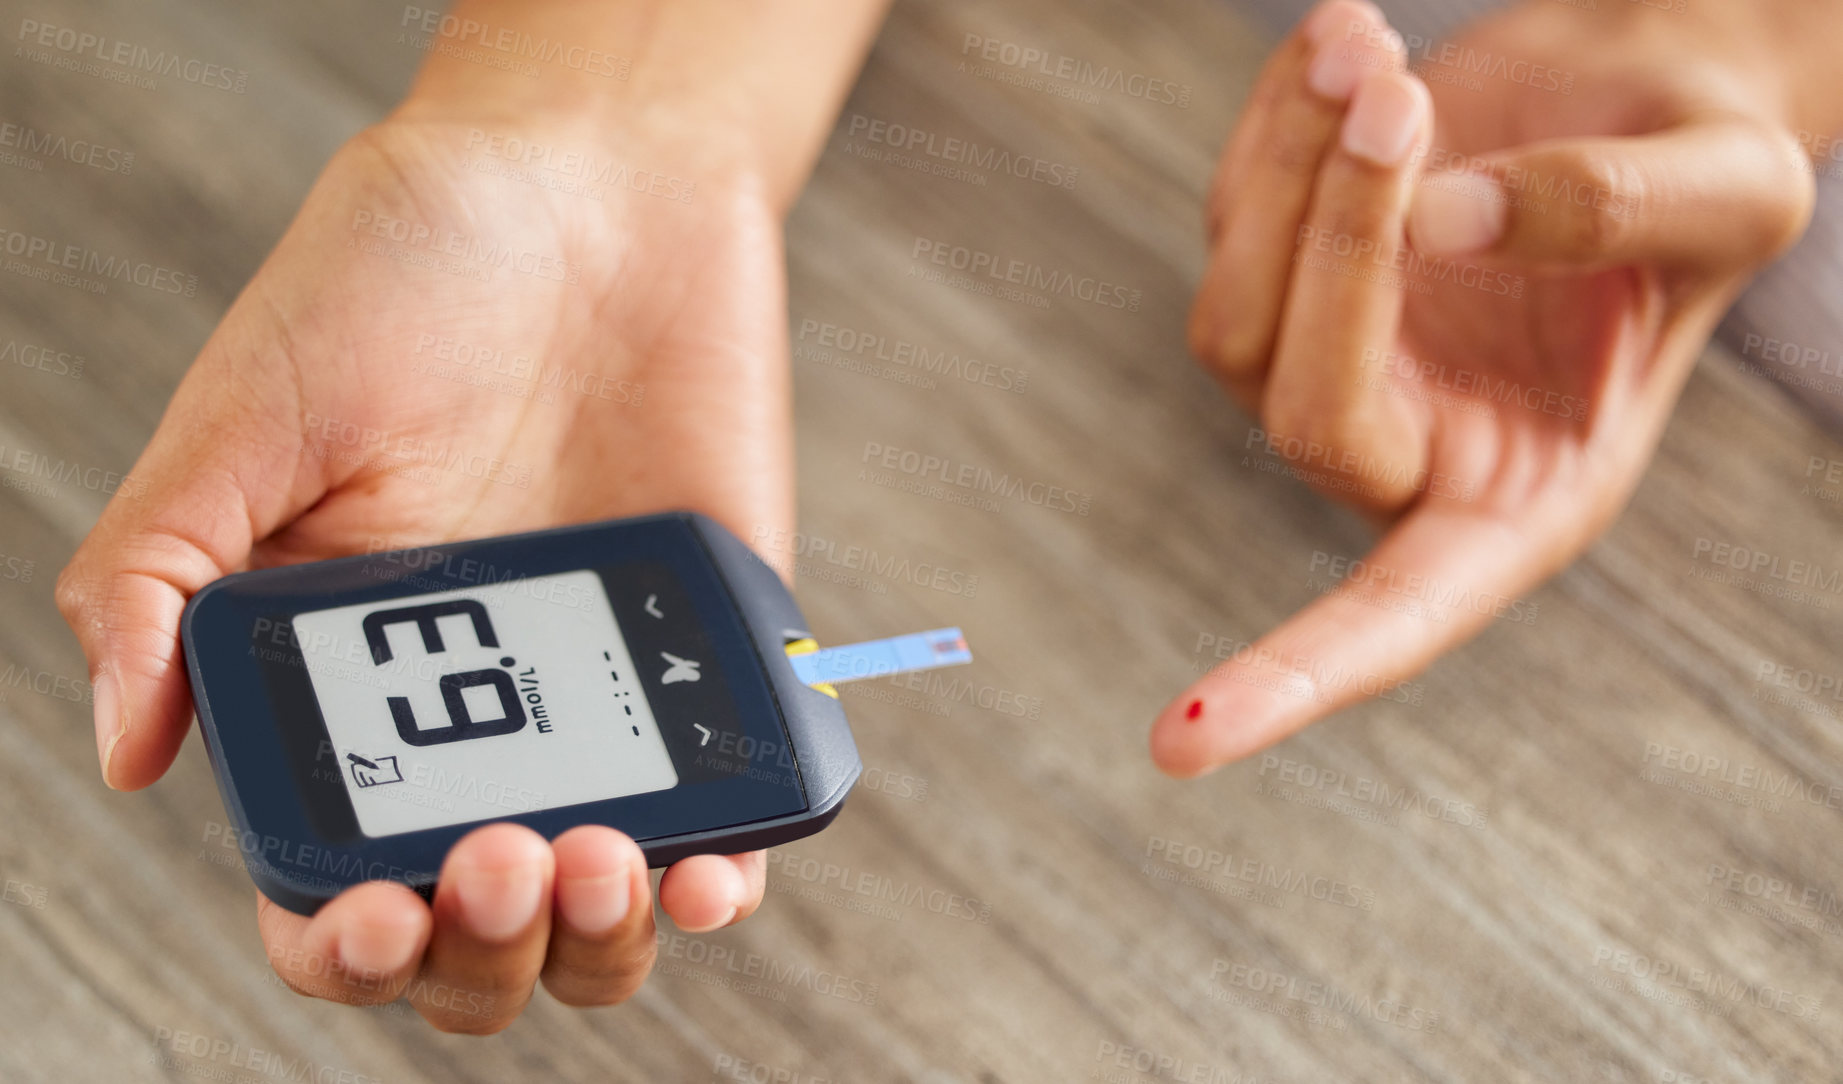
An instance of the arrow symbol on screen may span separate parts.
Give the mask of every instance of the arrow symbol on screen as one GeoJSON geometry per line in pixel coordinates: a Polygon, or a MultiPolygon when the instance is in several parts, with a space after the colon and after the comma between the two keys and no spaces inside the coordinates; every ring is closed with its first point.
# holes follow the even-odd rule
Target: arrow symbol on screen
{"type": "Polygon", "coordinates": [[[700,746],[701,747],[707,744],[712,734],[711,730],[699,724],[694,724],[695,729],[699,731],[702,735],[700,746]]]}

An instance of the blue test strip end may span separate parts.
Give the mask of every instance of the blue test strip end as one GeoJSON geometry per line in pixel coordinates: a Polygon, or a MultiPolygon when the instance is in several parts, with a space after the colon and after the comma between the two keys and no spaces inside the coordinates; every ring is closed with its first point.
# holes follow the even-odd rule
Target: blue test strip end
{"type": "Polygon", "coordinates": [[[958,626],[826,649],[790,658],[797,676],[805,685],[833,684],[969,663],[973,657],[958,626]]]}

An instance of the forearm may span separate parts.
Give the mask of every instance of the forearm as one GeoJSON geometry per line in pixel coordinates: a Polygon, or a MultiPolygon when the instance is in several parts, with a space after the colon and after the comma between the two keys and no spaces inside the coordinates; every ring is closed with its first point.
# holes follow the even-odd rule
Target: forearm
{"type": "Polygon", "coordinates": [[[430,54],[398,115],[410,118],[496,120],[510,125],[535,118],[600,134],[617,131],[653,146],[673,146],[698,168],[751,175],[783,211],[797,198],[866,53],[889,0],[458,0],[444,16],[406,8],[406,31],[431,37],[430,54]]]}

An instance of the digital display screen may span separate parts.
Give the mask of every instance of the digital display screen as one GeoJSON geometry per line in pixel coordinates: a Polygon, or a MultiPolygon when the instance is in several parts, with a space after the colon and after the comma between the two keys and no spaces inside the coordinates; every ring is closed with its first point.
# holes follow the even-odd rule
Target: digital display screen
{"type": "MultiPolygon", "coordinates": [[[[578,571],[295,614],[292,626],[332,750],[317,760],[317,772],[338,771],[362,832],[374,838],[677,787],[680,778],[602,580],[592,569],[578,571]]],[[[701,661],[653,651],[651,682],[658,688],[699,682],[701,661]]]]}

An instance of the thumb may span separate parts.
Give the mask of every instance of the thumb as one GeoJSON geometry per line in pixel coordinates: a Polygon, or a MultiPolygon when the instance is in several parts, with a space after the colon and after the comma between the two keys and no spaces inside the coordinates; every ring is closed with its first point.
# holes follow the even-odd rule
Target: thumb
{"type": "Polygon", "coordinates": [[[1809,220],[1815,184],[1790,136],[1755,120],[1725,114],[1638,136],[1546,140],[1473,157],[1433,151],[1410,210],[1409,235],[1415,249],[1425,254],[1503,256],[1583,270],[1643,262],[1756,266],[1768,262],[1799,238],[1809,220]]]}
{"type": "Polygon", "coordinates": [[[274,425],[277,415],[264,410],[249,382],[200,363],[183,380],[151,442],[58,579],[56,601],[86,655],[92,684],[98,749],[104,781],[115,789],[136,790],[157,780],[169,767],[189,727],[192,703],[179,640],[180,619],[185,602],[204,585],[244,565],[254,542],[292,514],[288,492],[301,446],[294,425],[274,425]],[[226,390],[232,386],[245,398],[234,403],[226,390]]]}

